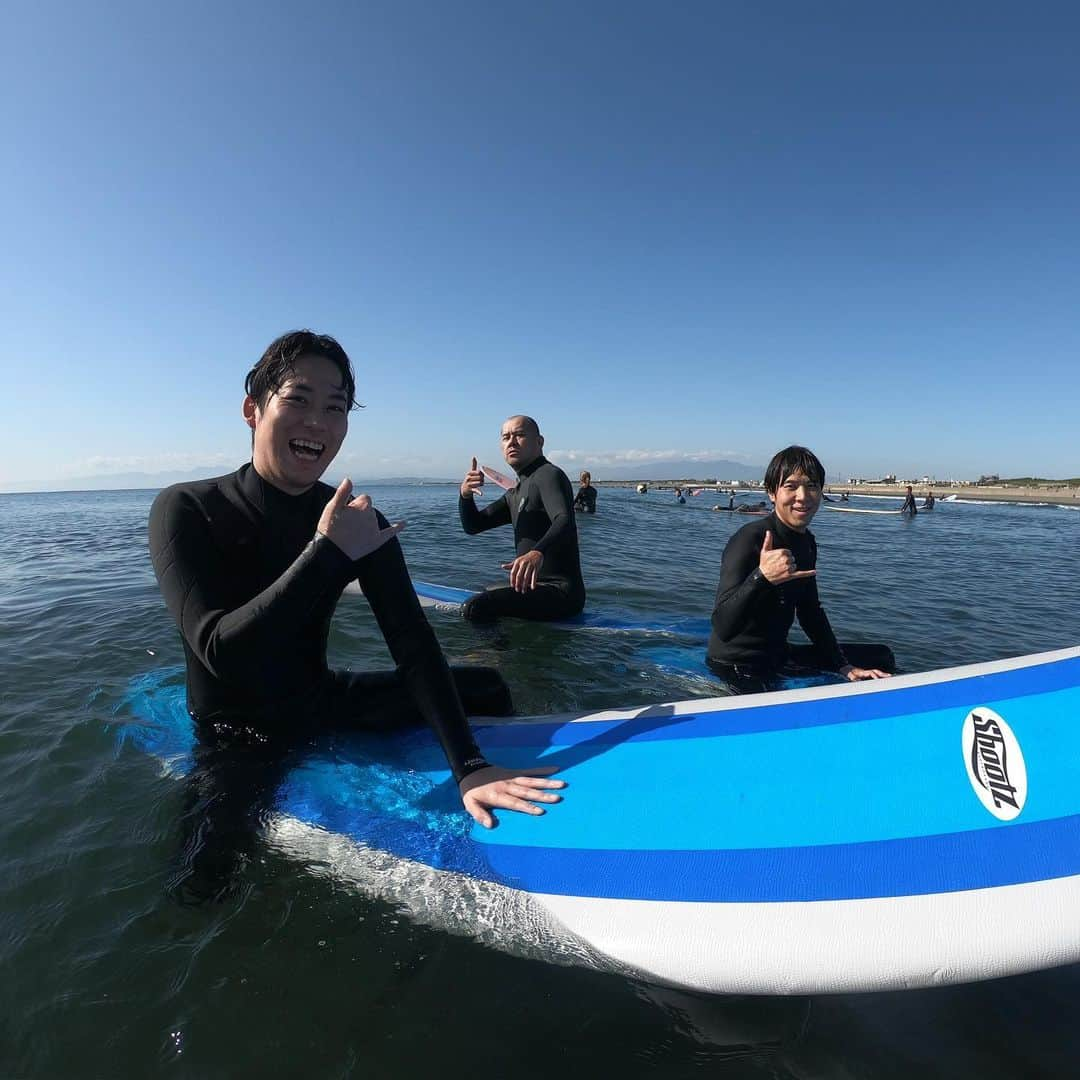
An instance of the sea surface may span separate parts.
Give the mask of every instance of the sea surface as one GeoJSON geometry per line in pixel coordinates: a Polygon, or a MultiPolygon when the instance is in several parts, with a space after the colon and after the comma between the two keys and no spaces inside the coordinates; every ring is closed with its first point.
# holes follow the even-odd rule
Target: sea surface
{"type": "MultiPolygon", "coordinates": [[[[327,869],[295,861],[267,840],[247,853],[237,887],[207,902],[182,901],[171,886],[182,844],[183,785],[152,757],[119,740],[131,680],[183,664],[178,638],[157,591],[147,555],[146,522],[153,491],[0,495],[0,1074],[6,1077],[515,1077],[1004,1077],[1073,1076],[1080,1056],[1080,966],[975,985],[904,993],[786,998],[723,998],[677,992],[611,974],[509,955],[490,945],[413,922],[388,889],[369,895],[327,869]]],[[[819,589],[839,637],[891,643],[902,671],[918,671],[1075,645],[1080,639],[1080,511],[1036,506],[939,505],[913,520],[821,512],[813,525],[820,546],[819,589]]],[[[668,493],[600,489],[598,514],[579,523],[590,607],[650,617],[709,614],[725,541],[747,519],[709,511],[709,493],[677,506],[668,493]]],[[[451,661],[497,664],[513,689],[519,712],[540,713],[680,699],[704,694],[701,678],[664,671],[648,661],[641,636],[509,624],[482,633],[445,614],[430,616],[451,661]]],[[[508,529],[468,539],[458,527],[453,486],[372,488],[378,507],[409,524],[401,538],[414,576],[468,588],[498,580],[512,546],[508,529]]],[[[346,597],[339,606],[330,641],[331,663],[356,668],[386,668],[390,659],[363,599],[346,597]]]]}

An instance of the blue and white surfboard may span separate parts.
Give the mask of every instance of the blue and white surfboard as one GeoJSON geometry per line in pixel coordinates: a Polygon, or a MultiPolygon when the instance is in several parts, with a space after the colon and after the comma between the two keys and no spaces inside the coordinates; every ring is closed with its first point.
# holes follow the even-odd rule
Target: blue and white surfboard
{"type": "MultiPolygon", "coordinates": [[[[290,773],[280,792],[276,840],[397,901],[414,916],[503,945],[524,933],[532,953],[575,962],[601,962],[658,981],[701,991],[775,994],[904,988],[982,979],[1080,961],[1080,650],[1073,649],[880,681],[593,713],[478,723],[478,739],[489,759],[511,766],[555,764],[569,784],[564,802],[539,819],[505,812],[494,832],[474,827],[461,810],[436,744],[426,733],[336,743],[290,773]]],[[[167,687],[156,675],[132,689],[124,735],[182,772],[192,741],[175,676],[167,687]]]]}

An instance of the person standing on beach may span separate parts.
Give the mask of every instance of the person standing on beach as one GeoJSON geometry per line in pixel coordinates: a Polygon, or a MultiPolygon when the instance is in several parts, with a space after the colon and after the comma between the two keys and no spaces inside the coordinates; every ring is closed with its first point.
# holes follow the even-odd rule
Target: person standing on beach
{"type": "Polygon", "coordinates": [[[830,671],[849,681],[884,678],[894,666],[891,650],[881,645],[839,645],[819,599],[816,582],[817,544],[808,526],[820,506],[825,470],[816,456],[803,446],[791,446],[775,454],[765,473],[765,488],[774,508],[765,518],[743,526],[729,541],[723,554],[706,662],[738,694],[783,688],[785,679],[830,671]],[[786,638],[796,617],[812,643],[807,646],[790,646],[786,638]]]}
{"type": "Polygon", "coordinates": [[[509,691],[499,674],[491,668],[449,668],[411,585],[398,537],[405,523],[390,524],[346,478],[334,489],[319,480],[342,446],[355,400],[355,381],[349,357],[334,338],[300,329],[277,338],[247,375],[241,416],[251,430],[252,460],[230,475],[166,488],[155,498],[149,521],[150,555],[163,596],[180,632],[187,666],[187,703],[201,741],[282,746],[282,754],[320,730],[393,730],[426,723],[434,730],[446,755],[466,809],[477,822],[491,828],[493,807],[539,815],[564,783],[545,778],[553,769],[505,770],[487,763],[472,736],[465,713],[507,715],[513,711],[509,691]],[[329,670],[326,653],[330,621],[343,589],[357,580],[372,609],[398,669],[373,673],[329,670]]]}
{"type": "Polygon", "coordinates": [[[912,487],[909,484],[906,488],[905,500],[901,509],[901,513],[908,514],[913,517],[917,515],[918,511],[912,487]]]}
{"type": "Polygon", "coordinates": [[[592,514],[596,513],[597,490],[591,483],[591,473],[583,470],[580,475],[580,486],[573,504],[574,510],[592,514]]]}
{"type": "Polygon", "coordinates": [[[586,595],[581,570],[571,484],[563,471],[543,457],[544,439],[534,418],[518,414],[505,420],[500,435],[504,458],[517,475],[517,484],[483,509],[476,508],[474,496],[482,490],[484,476],[475,457],[459,488],[459,515],[464,530],[469,536],[512,523],[517,557],[501,567],[509,572],[509,585],[491,587],[469,598],[463,606],[463,615],[471,621],[486,622],[505,616],[544,621],[570,617],[583,611],[586,595]]]}

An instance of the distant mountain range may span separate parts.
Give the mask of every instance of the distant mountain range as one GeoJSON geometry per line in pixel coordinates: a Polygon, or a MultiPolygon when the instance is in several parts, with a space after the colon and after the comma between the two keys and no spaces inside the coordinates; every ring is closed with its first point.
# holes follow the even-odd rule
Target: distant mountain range
{"type": "MultiPolygon", "coordinates": [[[[744,464],[725,460],[694,461],[677,460],[610,465],[598,465],[589,469],[595,480],[649,481],[670,480],[762,480],[765,466],[744,464]]],[[[573,481],[577,481],[577,474],[583,466],[563,466],[573,481]]]]}
{"type": "MultiPolygon", "coordinates": [[[[15,482],[3,485],[0,489],[13,493],[49,490],[87,491],[96,490],[161,489],[172,484],[222,475],[231,471],[218,465],[155,473],[131,472],[75,477],[46,485],[29,482],[15,482]]],[[[353,477],[354,488],[361,489],[368,486],[386,485],[456,484],[461,481],[444,478],[416,477],[405,476],[380,478],[364,477],[353,477]]],[[[336,485],[342,477],[332,473],[325,477],[327,482],[336,485]]]]}

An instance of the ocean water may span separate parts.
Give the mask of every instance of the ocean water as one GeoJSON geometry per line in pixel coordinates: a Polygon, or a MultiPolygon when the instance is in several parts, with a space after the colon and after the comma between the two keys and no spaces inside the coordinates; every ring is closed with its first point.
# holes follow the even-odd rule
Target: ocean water
{"type": "MultiPolygon", "coordinates": [[[[1067,1076],[1080,1056],[1080,966],[934,991],[780,999],[710,997],[672,991],[615,975],[506,954],[488,942],[445,933],[410,917],[391,886],[365,892],[322,865],[296,861],[267,838],[245,851],[238,887],[203,903],[181,902],[171,884],[182,856],[185,787],[152,757],[118,741],[131,680],[181,665],[180,643],[157,592],[146,552],[146,522],[152,491],[0,495],[0,1074],[15,1077],[399,1077],[419,1075],[564,1076],[756,1077],[1067,1076]]],[[[890,643],[902,670],[916,671],[1073,645],[1080,641],[1080,511],[1042,507],[942,505],[914,520],[821,512],[813,525],[820,544],[819,589],[840,637],[890,643]]],[[[725,541],[746,519],[708,512],[709,494],[679,506],[666,494],[601,489],[598,515],[579,524],[591,608],[650,616],[708,615],[725,541]]],[[[643,637],[511,624],[480,632],[449,616],[431,616],[452,661],[496,664],[512,687],[519,711],[536,713],[680,699],[706,693],[702,678],[657,666],[643,637]]],[[[508,529],[468,539],[457,525],[453,487],[373,488],[377,506],[409,523],[402,540],[414,576],[466,587],[497,581],[511,547],[508,529]]],[[[384,668],[390,660],[363,599],[344,598],[330,638],[332,664],[384,668]]]]}

